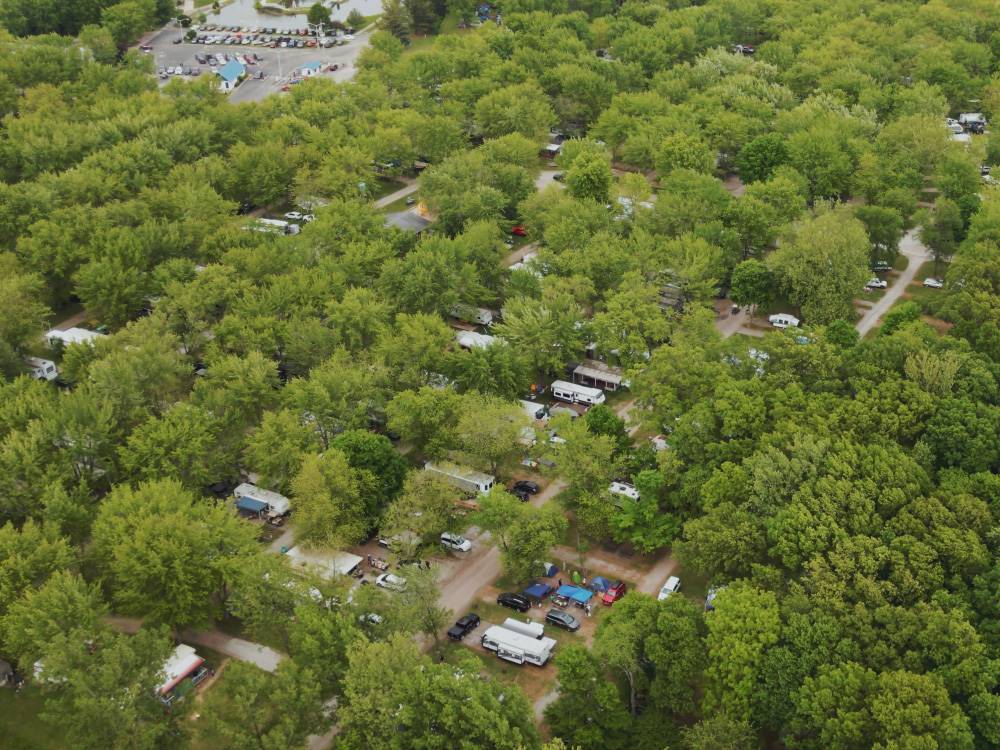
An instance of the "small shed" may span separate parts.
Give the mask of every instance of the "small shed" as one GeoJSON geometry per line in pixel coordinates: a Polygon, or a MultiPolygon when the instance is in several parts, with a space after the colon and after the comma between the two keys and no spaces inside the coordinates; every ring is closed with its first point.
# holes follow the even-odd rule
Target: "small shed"
{"type": "Polygon", "coordinates": [[[610,391],[615,391],[623,385],[623,377],[621,369],[596,360],[586,360],[573,369],[573,382],[610,391]]]}
{"type": "Polygon", "coordinates": [[[215,71],[220,79],[219,87],[222,92],[229,92],[236,88],[241,79],[245,76],[246,70],[244,65],[235,59],[231,59],[215,71]]]}

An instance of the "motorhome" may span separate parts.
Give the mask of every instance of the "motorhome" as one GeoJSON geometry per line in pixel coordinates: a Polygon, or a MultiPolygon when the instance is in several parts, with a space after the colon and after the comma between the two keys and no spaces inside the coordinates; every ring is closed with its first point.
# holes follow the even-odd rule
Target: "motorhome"
{"type": "Polygon", "coordinates": [[[485,649],[496,652],[499,658],[517,664],[529,663],[538,666],[544,666],[551,657],[557,642],[551,638],[545,638],[537,639],[512,631],[500,626],[490,626],[482,637],[481,643],[485,649]]]}
{"type": "Polygon", "coordinates": [[[597,405],[605,402],[605,395],[602,390],[564,381],[554,381],[551,385],[551,391],[554,398],[570,403],[579,403],[587,405],[597,405]]]}
{"type": "Polygon", "coordinates": [[[495,477],[487,474],[446,462],[425,462],[424,467],[425,471],[438,475],[456,487],[466,492],[484,494],[488,493],[495,483],[495,477]]]}
{"type": "Polygon", "coordinates": [[[513,618],[506,618],[501,627],[532,638],[536,640],[543,638],[544,634],[544,624],[532,621],[520,621],[513,618]]]}
{"type": "Polygon", "coordinates": [[[33,377],[40,380],[53,381],[58,377],[58,369],[55,363],[51,360],[35,357],[27,357],[26,360],[28,366],[33,377]]]}
{"type": "Polygon", "coordinates": [[[290,512],[290,500],[281,494],[261,488],[249,483],[244,483],[237,486],[232,493],[237,502],[242,499],[251,499],[267,504],[267,513],[283,517],[290,512]]]}

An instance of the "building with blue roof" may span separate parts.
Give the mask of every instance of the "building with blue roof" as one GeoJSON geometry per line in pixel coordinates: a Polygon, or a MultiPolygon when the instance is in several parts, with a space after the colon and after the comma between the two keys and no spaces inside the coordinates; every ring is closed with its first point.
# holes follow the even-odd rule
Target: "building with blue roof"
{"type": "Polygon", "coordinates": [[[224,92],[232,91],[246,74],[246,67],[235,59],[231,59],[215,71],[220,78],[220,90],[224,92]]]}
{"type": "Polygon", "coordinates": [[[319,74],[322,70],[323,64],[318,61],[313,61],[306,63],[300,67],[300,75],[303,77],[310,77],[319,74]]]}

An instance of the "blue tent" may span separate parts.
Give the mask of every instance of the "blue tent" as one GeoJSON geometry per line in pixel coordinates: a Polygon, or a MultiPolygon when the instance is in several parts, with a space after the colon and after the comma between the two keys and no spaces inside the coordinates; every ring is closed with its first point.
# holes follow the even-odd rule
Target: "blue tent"
{"type": "Polygon", "coordinates": [[[582,605],[587,603],[594,595],[592,591],[569,585],[564,585],[558,588],[557,594],[568,598],[582,605]]]}
{"type": "Polygon", "coordinates": [[[543,577],[553,577],[559,572],[559,568],[554,564],[545,562],[546,563],[542,563],[543,569],[543,577]]]}
{"type": "Polygon", "coordinates": [[[523,593],[530,598],[540,600],[545,598],[552,591],[552,587],[543,583],[535,583],[525,589],[523,593]]]}
{"type": "Polygon", "coordinates": [[[613,586],[612,582],[605,578],[600,576],[597,576],[591,579],[591,587],[594,591],[601,592],[607,591],[609,589],[613,586]]]}
{"type": "Polygon", "coordinates": [[[246,497],[241,497],[236,502],[237,509],[253,513],[260,513],[267,509],[268,506],[266,502],[246,497]]]}

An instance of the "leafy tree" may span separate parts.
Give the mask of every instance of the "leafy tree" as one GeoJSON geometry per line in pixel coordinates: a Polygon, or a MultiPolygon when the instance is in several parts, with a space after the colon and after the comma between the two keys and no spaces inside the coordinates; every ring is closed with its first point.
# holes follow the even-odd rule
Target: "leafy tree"
{"type": "Polygon", "coordinates": [[[605,679],[601,665],[595,656],[582,646],[571,644],[557,654],[555,661],[558,672],[558,698],[545,709],[545,719],[552,733],[573,746],[585,747],[620,748],[628,747],[631,724],[629,715],[622,703],[615,685],[605,679]]]}
{"type": "Polygon", "coordinates": [[[920,235],[922,240],[932,252],[936,273],[941,262],[950,258],[955,252],[961,239],[964,225],[959,207],[955,202],[940,196],[935,202],[929,221],[921,230],[920,235]]]}
{"type": "Polygon", "coordinates": [[[537,731],[532,722],[530,705],[519,688],[480,678],[478,663],[464,654],[459,656],[458,664],[434,663],[421,654],[414,643],[398,635],[386,642],[365,644],[351,653],[344,685],[344,700],[339,713],[342,730],[338,741],[347,750],[376,747],[397,750],[414,747],[445,748],[466,744],[472,747],[491,747],[500,750],[517,750],[538,745],[537,731]],[[391,680],[384,679],[387,674],[394,675],[391,680]]]}
{"type": "Polygon", "coordinates": [[[677,169],[687,169],[701,173],[710,173],[715,167],[716,156],[708,146],[700,139],[685,133],[676,133],[663,140],[658,151],[656,161],[656,168],[660,175],[664,176],[677,169]]]}
{"type": "Polygon", "coordinates": [[[175,631],[188,626],[209,624],[220,614],[227,587],[232,583],[239,568],[260,554],[253,527],[233,515],[229,509],[201,502],[175,480],[160,480],[139,485],[136,490],[126,486],[117,486],[103,502],[93,528],[94,553],[116,604],[125,613],[145,617],[153,622],[167,624],[175,631]]]}
{"type": "Polygon", "coordinates": [[[295,663],[312,674],[324,696],[339,692],[347,666],[348,654],[357,646],[361,636],[354,619],[348,612],[328,609],[311,600],[299,604],[295,609],[293,618],[289,628],[289,651],[295,663]]]}
{"type": "Polygon", "coordinates": [[[436,538],[447,529],[451,518],[455,493],[454,487],[441,478],[428,472],[414,471],[407,475],[400,493],[388,508],[382,523],[382,532],[395,535],[404,532],[409,532],[424,540],[431,540],[436,538]]]}
{"type": "Polygon", "coordinates": [[[330,22],[330,10],[319,1],[310,6],[307,15],[307,20],[310,25],[320,25],[329,26],[330,22]]]}
{"type": "Polygon", "coordinates": [[[457,444],[462,452],[495,475],[500,465],[517,455],[521,449],[521,436],[529,421],[522,409],[500,399],[470,393],[463,396],[461,414],[455,429],[457,444]]]}
{"type": "Polygon", "coordinates": [[[775,594],[748,587],[730,586],[718,593],[715,606],[716,610],[707,621],[708,631],[707,642],[709,663],[706,673],[707,681],[706,710],[723,712],[737,721],[749,721],[760,675],[761,662],[764,651],[777,642],[780,634],[780,621],[775,594]]]}
{"type": "Polygon", "coordinates": [[[855,215],[865,226],[871,244],[873,261],[880,260],[893,263],[898,252],[898,246],[903,234],[903,220],[897,209],[879,206],[859,206],[855,211],[855,215]]]}
{"type": "Polygon", "coordinates": [[[407,6],[402,0],[383,0],[382,7],[382,13],[379,23],[380,28],[388,32],[401,41],[407,42],[413,29],[413,19],[407,6]]]}
{"type": "Polygon", "coordinates": [[[890,335],[907,324],[920,319],[922,311],[917,303],[910,301],[906,301],[893,307],[885,316],[879,330],[881,335],[890,335]]]}
{"type": "Polygon", "coordinates": [[[291,480],[300,469],[303,458],[318,447],[319,440],[315,430],[305,424],[289,409],[265,413],[260,427],[248,438],[244,456],[247,465],[260,476],[262,483],[281,492],[288,491],[291,480]]]}
{"type": "Polygon", "coordinates": [[[379,515],[385,508],[400,492],[406,472],[406,464],[387,437],[363,430],[347,430],[332,440],[332,447],[344,454],[353,470],[360,473],[367,472],[372,478],[368,490],[371,494],[367,502],[370,516],[379,515]]]}
{"type": "Polygon", "coordinates": [[[572,421],[561,416],[551,420],[550,428],[566,441],[553,446],[552,450],[559,474],[576,492],[604,496],[615,471],[615,463],[613,459],[616,448],[616,440],[611,436],[594,434],[590,430],[586,420],[577,419],[572,421]]]}
{"type": "Polygon", "coordinates": [[[515,580],[527,580],[559,541],[565,531],[567,523],[565,518],[557,509],[549,507],[538,508],[522,502],[502,489],[495,487],[490,493],[480,498],[477,516],[480,525],[491,533],[499,543],[505,574],[515,580]]]}
{"type": "Polygon", "coordinates": [[[556,118],[547,98],[538,86],[529,82],[495,89],[479,99],[475,106],[475,121],[480,132],[487,138],[493,138],[513,133],[518,133],[533,141],[540,141],[545,137],[556,118]]]}
{"type": "Polygon", "coordinates": [[[3,273],[0,283],[0,341],[8,346],[16,354],[24,354],[29,343],[42,332],[49,310],[42,301],[44,294],[44,284],[42,278],[35,274],[19,273],[17,265],[11,255],[0,255],[0,269],[3,273]]]}
{"type": "Polygon", "coordinates": [[[320,455],[309,455],[304,458],[300,469],[291,484],[297,536],[303,544],[319,546],[327,545],[336,546],[356,544],[365,538],[375,519],[369,512],[370,501],[362,495],[362,484],[350,466],[347,456],[339,450],[331,449],[320,455]]]}
{"type": "Polygon", "coordinates": [[[572,163],[565,174],[565,183],[571,195],[575,198],[586,200],[592,200],[603,204],[608,201],[612,178],[611,170],[606,156],[602,155],[585,153],[578,156],[572,163]]]}
{"type": "Polygon", "coordinates": [[[406,590],[399,595],[403,619],[413,631],[432,637],[435,646],[439,645],[440,634],[446,627],[452,616],[451,611],[439,604],[440,593],[437,584],[437,574],[432,570],[425,570],[414,567],[408,570],[406,576],[407,583],[406,590]]]}
{"type": "Polygon", "coordinates": [[[600,404],[590,408],[584,416],[584,420],[588,431],[594,435],[604,435],[614,440],[615,452],[620,454],[628,450],[631,446],[631,440],[625,425],[625,420],[618,416],[611,407],[605,404],[600,404]]]}
{"type": "Polygon", "coordinates": [[[787,163],[789,158],[788,150],[784,137],[778,133],[770,133],[756,137],[744,145],[737,156],[736,163],[742,179],[745,183],[762,182],[769,179],[777,168],[787,163]]]}
{"type": "Polygon", "coordinates": [[[733,719],[725,714],[718,714],[704,719],[698,723],[684,730],[684,750],[753,750],[757,745],[757,739],[750,722],[733,719]]]}
{"type": "Polygon", "coordinates": [[[228,749],[294,747],[301,746],[308,735],[321,732],[324,724],[320,687],[313,673],[292,661],[283,662],[272,675],[249,663],[235,660],[228,664],[219,686],[208,694],[204,702],[203,719],[221,743],[219,747],[228,749]]]}
{"type": "Polygon", "coordinates": [[[174,479],[193,489],[205,487],[222,478],[228,458],[220,448],[219,439],[220,425],[210,413],[196,406],[180,403],[160,417],[156,417],[141,425],[129,436],[128,443],[121,450],[122,465],[134,476],[143,479],[174,479]]]}
{"type": "Polygon", "coordinates": [[[41,586],[52,575],[73,565],[75,558],[73,550],[67,540],[59,535],[55,527],[43,526],[29,520],[19,529],[9,522],[0,528],[0,615],[6,612],[8,607],[28,591],[41,586]]]}
{"type": "Polygon", "coordinates": [[[461,391],[476,391],[485,395],[492,395],[505,398],[515,398],[527,390],[530,380],[524,355],[516,349],[505,342],[499,341],[488,347],[459,352],[450,361],[448,371],[461,391]]]}
{"type": "Polygon", "coordinates": [[[438,457],[455,443],[455,432],[461,412],[462,398],[451,389],[440,389],[426,386],[417,391],[402,391],[385,407],[389,428],[400,434],[404,440],[413,444],[427,455],[438,457]]]}
{"type": "Polygon", "coordinates": [[[156,8],[153,0],[127,0],[105,8],[101,14],[101,23],[112,35],[121,50],[131,44],[147,29],[152,27],[156,14],[156,8]]]}
{"type": "Polygon", "coordinates": [[[552,373],[559,372],[572,352],[581,351],[584,338],[577,324],[582,314],[573,300],[561,296],[550,301],[517,298],[508,300],[503,309],[503,321],[496,329],[497,334],[505,339],[513,346],[526,354],[533,369],[538,373],[552,373]]]}
{"type": "Polygon", "coordinates": [[[88,635],[97,633],[101,626],[101,621],[107,610],[98,587],[67,571],[57,571],[39,589],[29,589],[23,597],[11,603],[6,615],[0,621],[0,629],[6,652],[15,656],[21,665],[30,665],[44,656],[61,634],[73,631],[88,635]]]}
{"type": "Polygon", "coordinates": [[[773,298],[775,282],[774,277],[770,269],[761,261],[751,258],[742,262],[733,269],[731,280],[730,297],[734,303],[742,306],[751,306],[766,305],[773,298]]]}
{"type": "Polygon", "coordinates": [[[94,639],[86,639],[76,630],[60,634],[45,654],[43,664],[43,690],[46,696],[42,719],[58,727],[71,746],[88,750],[138,748],[144,750],[174,746],[181,732],[176,715],[164,711],[156,693],[164,666],[173,646],[165,631],[143,628],[137,634],[129,636],[104,632],[94,639]]]}
{"type": "Polygon", "coordinates": [[[804,222],[796,231],[794,239],[777,250],[769,259],[769,265],[789,289],[791,301],[801,306],[804,316],[812,323],[825,323],[840,318],[849,318],[852,314],[851,302],[869,276],[869,244],[867,235],[862,224],[842,210],[831,210],[804,222]]]}

